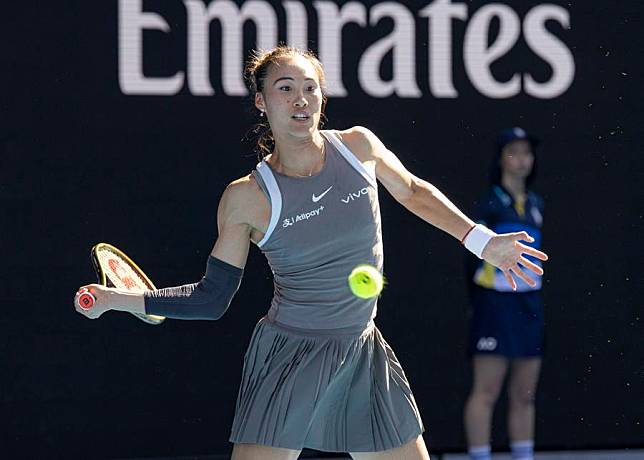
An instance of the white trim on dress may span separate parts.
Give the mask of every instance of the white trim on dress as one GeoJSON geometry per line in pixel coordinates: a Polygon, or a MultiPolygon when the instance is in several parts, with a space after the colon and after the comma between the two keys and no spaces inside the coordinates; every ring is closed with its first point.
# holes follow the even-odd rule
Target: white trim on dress
{"type": "Polygon", "coordinates": [[[325,130],[324,131],[320,131],[334,146],[340,153],[358,173],[362,175],[367,182],[377,189],[377,183],[375,175],[375,171],[370,172],[347,146],[342,141],[337,131],[325,130]]]}
{"type": "Polygon", "coordinates": [[[276,180],[270,168],[264,160],[256,165],[256,170],[260,175],[269,193],[271,205],[271,215],[267,231],[262,239],[256,245],[261,248],[264,245],[271,235],[276,227],[281,214],[282,206],[282,199],[280,190],[276,180]]]}

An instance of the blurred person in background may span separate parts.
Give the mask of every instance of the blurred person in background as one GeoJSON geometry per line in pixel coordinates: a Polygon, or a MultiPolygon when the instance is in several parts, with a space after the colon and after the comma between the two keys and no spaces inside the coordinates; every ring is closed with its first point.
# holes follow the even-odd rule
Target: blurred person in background
{"type": "MultiPolygon", "coordinates": [[[[535,282],[533,286],[519,279],[515,290],[500,270],[483,260],[469,258],[468,275],[472,313],[468,353],[472,359],[473,380],[471,390],[464,409],[464,422],[469,454],[472,460],[491,460],[491,428],[493,411],[505,379],[509,373],[507,425],[513,460],[533,460],[534,443],[535,397],[542,359],[544,340],[543,335],[544,323],[540,277],[532,276],[535,282]]],[[[535,248],[540,248],[543,217],[543,199],[530,189],[536,175],[536,147],[539,141],[520,127],[502,130],[498,136],[495,155],[490,167],[490,187],[478,202],[473,215],[473,219],[498,233],[525,231],[536,239],[530,245],[535,248]]],[[[528,257],[532,262],[539,264],[538,260],[528,257]]]]}

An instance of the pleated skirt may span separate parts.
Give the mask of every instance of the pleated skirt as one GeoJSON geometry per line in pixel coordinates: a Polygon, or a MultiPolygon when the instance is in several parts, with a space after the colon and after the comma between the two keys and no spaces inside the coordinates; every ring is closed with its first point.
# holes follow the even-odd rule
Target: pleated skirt
{"type": "Polygon", "coordinates": [[[373,322],[363,331],[343,329],[329,331],[307,330],[276,324],[263,317],[255,328],[245,358],[230,440],[234,443],[251,443],[298,450],[305,448],[334,452],[373,452],[396,448],[415,438],[425,430],[407,379],[397,358],[373,322]]]}

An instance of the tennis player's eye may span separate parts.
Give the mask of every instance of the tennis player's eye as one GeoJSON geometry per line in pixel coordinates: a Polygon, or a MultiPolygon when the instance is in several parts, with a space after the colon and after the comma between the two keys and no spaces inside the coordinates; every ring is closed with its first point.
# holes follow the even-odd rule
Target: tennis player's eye
{"type": "Polygon", "coordinates": [[[288,86],[281,86],[279,89],[282,91],[290,91],[290,87],[288,86]]]}

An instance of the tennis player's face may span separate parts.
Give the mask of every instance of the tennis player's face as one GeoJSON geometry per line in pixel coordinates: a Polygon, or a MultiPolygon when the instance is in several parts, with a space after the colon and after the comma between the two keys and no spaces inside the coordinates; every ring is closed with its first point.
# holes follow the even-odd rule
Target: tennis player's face
{"type": "Polygon", "coordinates": [[[322,93],[319,82],[319,78],[315,68],[309,60],[301,56],[285,57],[269,67],[262,92],[256,94],[256,106],[265,112],[274,135],[289,134],[296,137],[302,137],[311,136],[318,126],[320,118],[322,101],[322,93]]]}
{"type": "Polygon", "coordinates": [[[531,173],[534,162],[534,156],[529,142],[525,140],[516,140],[506,145],[503,149],[500,161],[503,172],[517,178],[525,179],[531,173]]]}

